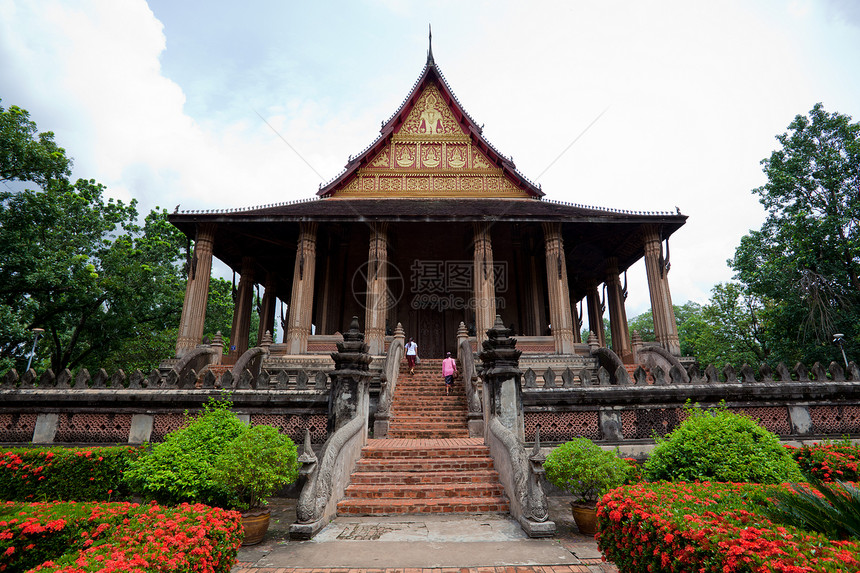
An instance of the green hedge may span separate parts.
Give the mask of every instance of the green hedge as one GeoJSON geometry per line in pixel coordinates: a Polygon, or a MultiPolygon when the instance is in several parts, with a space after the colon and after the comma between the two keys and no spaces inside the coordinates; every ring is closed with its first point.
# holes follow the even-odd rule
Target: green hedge
{"type": "Polygon", "coordinates": [[[143,448],[124,447],[70,448],[51,447],[47,448],[11,448],[0,451],[0,499],[23,501],[73,500],[78,501],[103,501],[113,499],[126,499],[129,494],[128,486],[123,485],[123,473],[136,458],[143,452],[143,448]]]}
{"type": "Polygon", "coordinates": [[[197,571],[203,573],[228,573],[235,561],[235,556],[243,538],[240,513],[205,506],[184,504],[175,508],[127,503],[32,503],[8,502],[0,506],[0,571],[7,573],[28,571],[76,573],[122,571],[197,571]]]}

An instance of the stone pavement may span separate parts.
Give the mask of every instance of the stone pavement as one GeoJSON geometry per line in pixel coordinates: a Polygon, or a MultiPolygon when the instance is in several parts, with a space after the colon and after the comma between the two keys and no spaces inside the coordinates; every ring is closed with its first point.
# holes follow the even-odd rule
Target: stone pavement
{"type": "Polygon", "coordinates": [[[580,535],[571,517],[568,497],[550,497],[550,518],[556,522],[558,533],[552,539],[529,539],[509,516],[495,514],[451,515],[401,515],[385,517],[338,517],[310,541],[289,541],[288,528],[295,519],[295,499],[272,499],[272,524],[262,544],[240,549],[232,573],[527,573],[618,573],[613,564],[603,562],[593,537],[580,535]]]}

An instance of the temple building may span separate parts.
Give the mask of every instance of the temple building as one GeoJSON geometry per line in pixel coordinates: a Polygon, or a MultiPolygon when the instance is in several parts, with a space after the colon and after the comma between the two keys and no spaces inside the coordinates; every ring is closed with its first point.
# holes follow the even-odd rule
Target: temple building
{"type": "Polygon", "coordinates": [[[460,103],[435,62],[430,49],[421,74],[399,108],[383,124],[377,139],[347,162],[345,169],[311,199],[224,211],[177,211],[169,220],[195,243],[176,349],[178,358],[201,343],[213,255],[240,275],[230,342],[235,348],[225,360],[234,360],[248,349],[254,285],[264,286],[258,340],[275,325],[276,297],[287,305],[284,343],[270,346],[270,358],[327,357],[354,315],[359,317],[371,354],[381,357],[397,323],[419,344],[421,357],[440,357],[455,348],[458,327],[465,325],[477,349],[497,315],[512,329],[525,356],[542,357],[545,363],[564,365],[590,355],[588,343],[579,334],[585,321],[593,335],[592,345],[605,346],[603,315],[608,309],[612,350],[625,364],[634,361],[625,308],[627,269],[644,256],[657,341],[668,352],[678,357],[680,350],[668,279],[668,239],[687,219],[679,213],[634,212],[553,201],[483,136],[482,129],[460,103]]]}

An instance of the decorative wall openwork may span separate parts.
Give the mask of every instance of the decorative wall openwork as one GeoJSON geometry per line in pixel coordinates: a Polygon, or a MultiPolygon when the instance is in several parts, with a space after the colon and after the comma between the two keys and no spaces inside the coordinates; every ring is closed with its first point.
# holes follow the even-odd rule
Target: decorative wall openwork
{"type": "Polygon", "coordinates": [[[787,407],[783,406],[777,406],[773,407],[747,407],[730,410],[734,412],[744,414],[757,421],[768,430],[779,435],[788,435],[792,434],[792,428],[787,407]]]}
{"type": "Polygon", "coordinates": [[[251,414],[251,425],[270,425],[278,428],[280,432],[287,435],[300,447],[304,441],[304,431],[306,427],[310,430],[311,439],[312,443],[324,443],[327,437],[327,415],[301,415],[279,414],[251,414]]]}
{"type": "Polygon", "coordinates": [[[623,436],[627,439],[648,439],[655,435],[663,436],[669,433],[682,421],[687,417],[685,411],[680,408],[655,408],[651,409],[639,409],[622,411],[621,415],[623,436]]]}
{"type": "Polygon", "coordinates": [[[598,411],[577,411],[573,412],[524,412],[525,441],[535,440],[536,427],[540,424],[540,433],[541,441],[554,442],[564,442],[577,437],[583,437],[595,440],[601,439],[598,411]]]}
{"type": "Polygon", "coordinates": [[[150,441],[153,442],[161,442],[167,434],[184,426],[186,418],[183,414],[177,413],[164,413],[155,415],[153,422],[153,426],[150,441]]]}
{"type": "Polygon", "coordinates": [[[832,405],[828,406],[809,406],[808,408],[815,432],[821,434],[836,434],[843,435],[860,433],[860,406],[851,406],[832,405]]]}
{"type": "Polygon", "coordinates": [[[89,413],[85,414],[59,414],[57,429],[54,441],[58,443],[128,443],[132,415],[120,413],[116,414],[101,413],[95,414],[89,413]]]}
{"type": "Polygon", "coordinates": [[[37,416],[36,414],[19,414],[0,414],[0,442],[28,442],[32,441],[35,429],[37,416]]]}

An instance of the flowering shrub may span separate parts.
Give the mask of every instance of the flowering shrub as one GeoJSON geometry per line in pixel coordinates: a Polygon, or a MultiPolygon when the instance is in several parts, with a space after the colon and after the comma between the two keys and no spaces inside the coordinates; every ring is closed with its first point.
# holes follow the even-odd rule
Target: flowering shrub
{"type": "Polygon", "coordinates": [[[793,457],[800,467],[801,471],[811,479],[828,482],[837,480],[846,481],[860,481],[860,469],[858,465],[860,461],[860,446],[853,445],[847,441],[833,443],[824,443],[798,448],[789,448],[793,457]]]}
{"type": "Polygon", "coordinates": [[[186,504],[174,508],[126,503],[41,503],[25,504],[8,502],[0,507],[0,571],[6,573],[31,570],[48,572],[81,573],[91,571],[196,571],[206,573],[226,573],[230,570],[243,537],[239,514],[198,504],[193,506],[186,504]]]}
{"type": "Polygon", "coordinates": [[[25,501],[56,500],[96,501],[123,498],[129,493],[122,485],[123,473],[132,461],[140,455],[143,449],[127,447],[74,448],[14,448],[0,451],[0,499],[25,501]]]}
{"type": "Polygon", "coordinates": [[[622,573],[672,573],[695,571],[702,573],[767,572],[787,573],[857,571],[860,567],[860,544],[850,541],[833,541],[824,536],[774,524],[757,512],[769,503],[768,496],[783,486],[775,485],[712,483],[691,483],[642,484],[615,489],[604,496],[598,506],[598,545],[607,559],[615,563],[622,573]]]}

